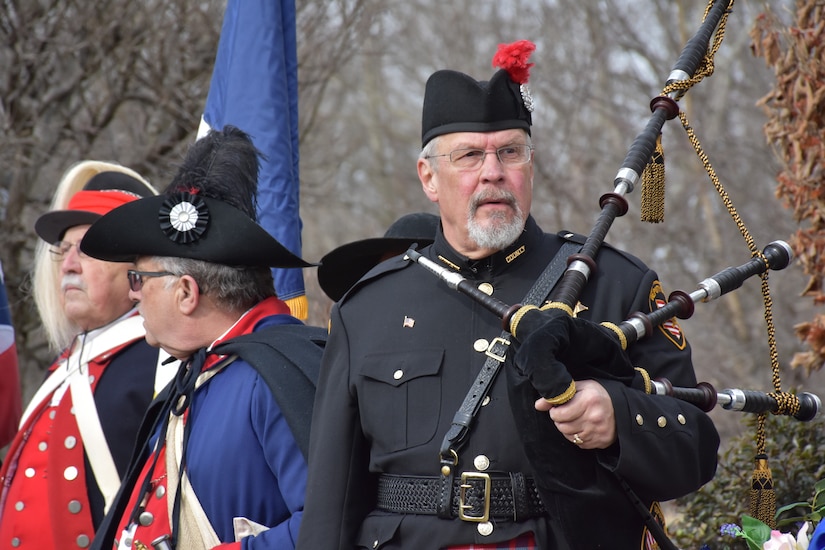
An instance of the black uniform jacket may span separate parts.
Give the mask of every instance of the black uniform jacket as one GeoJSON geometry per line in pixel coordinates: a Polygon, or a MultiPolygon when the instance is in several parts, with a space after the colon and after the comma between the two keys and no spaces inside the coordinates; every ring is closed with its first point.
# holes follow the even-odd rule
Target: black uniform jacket
{"type": "MultiPolygon", "coordinates": [[[[590,517],[580,518],[589,531],[579,539],[552,514],[522,522],[494,520],[492,533],[481,535],[477,523],[420,514],[393,514],[375,508],[377,475],[439,476],[439,448],[456,412],[486,358],[480,340],[490,341],[501,334],[501,320],[418,265],[399,257],[384,262],[367,274],[332,310],[330,335],[322,363],[311,432],[308,489],[298,545],[299,550],[367,548],[394,549],[435,549],[457,544],[502,542],[532,530],[541,549],[601,547],[640,549],[643,525],[619,485],[610,481],[598,494],[590,517]],[[600,526],[606,514],[612,518],[609,530],[600,526]]],[[[618,442],[604,451],[581,450],[567,440],[548,443],[573,448],[572,461],[596,464],[601,472],[616,472],[646,502],[671,499],[694,491],[714,476],[719,438],[711,421],[699,408],[669,397],[648,395],[615,383],[605,383],[615,408],[618,442]]],[[[545,234],[530,217],[521,238],[507,249],[476,262],[456,254],[440,232],[434,244],[422,250],[422,254],[479,284],[486,282],[493,286],[493,296],[510,305],[520,302],[566,238],[545,234]]],[[[598,253],[598,269],[580,298],[578,317],[620,323],[633,311],[650,311],[663,296],[655,273],[637,259],[606,246],[598,253]]],[[[490,462],[486,472],[515,472],[532,475],[508,399],[505,376],[498,376],[458,458],[458,471],[476,471],[477,457],[490,462]]],[[[678,325],[672,322],[628,349],[633,364],[647,368],[653,378],[666,377],[679,387],[696,384],[688,346],[678,325]]]]}

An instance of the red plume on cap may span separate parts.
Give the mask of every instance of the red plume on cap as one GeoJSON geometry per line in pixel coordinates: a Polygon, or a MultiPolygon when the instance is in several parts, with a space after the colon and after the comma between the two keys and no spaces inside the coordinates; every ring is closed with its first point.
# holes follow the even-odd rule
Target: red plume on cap
{"type": "Polygon", "coordinates": [[[493,67],[497,67],[505,70],[513,81],[519,84],[527,84],[529,77],[529,69],[535,64],[527,62],[531,54],[536,48],[535,44],[527,40],[522,40],[509,44],[499,44],[498,49],[492,61],[493,67]]]}

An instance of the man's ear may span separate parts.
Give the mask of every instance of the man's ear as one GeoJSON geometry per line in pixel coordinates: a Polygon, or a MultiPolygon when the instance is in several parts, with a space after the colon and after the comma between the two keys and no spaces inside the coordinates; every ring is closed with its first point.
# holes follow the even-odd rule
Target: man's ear
{"type": "Polygon", "coordinates": [[[422,185],[423,190],[428,199],[435,203],[438,203],[438,189],[435,172],[433,170],[429,160],[425,159],[419,158],[417,162],[417,167],[418,175],[422,185]]]}
{"type": "Polygon", "coordinates": [[[179,309],[185,315],[191,315],[197,309],[200,299],[200,291],[197,281],[189,275],[182,275],[179,279],[175,295],[179,309]]]}

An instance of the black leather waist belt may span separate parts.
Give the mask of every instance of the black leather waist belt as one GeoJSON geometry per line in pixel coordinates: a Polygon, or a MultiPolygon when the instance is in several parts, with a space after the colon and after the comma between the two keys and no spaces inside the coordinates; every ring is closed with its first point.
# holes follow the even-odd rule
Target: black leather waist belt
{"type": "MultiPolygon", "coordinates": [[[[466,521],[479,522],[493,518],[520,521],[545,515],[545,511],[533,478],[519,473],[501,473],[465,472],[453,481],[451,505],[452,516],[466,521]]],[[[382,510],[396,513],[425,514],[436,515],[439,497],[440,478],[436,476],[405,476],[382,474],[378,481],[377,507],[382,510]]]]}

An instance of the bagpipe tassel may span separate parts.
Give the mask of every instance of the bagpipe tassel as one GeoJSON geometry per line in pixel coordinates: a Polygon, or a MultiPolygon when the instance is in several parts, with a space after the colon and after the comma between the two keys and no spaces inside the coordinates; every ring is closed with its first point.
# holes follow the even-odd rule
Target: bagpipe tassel
{"type": "Polygon", "coordinates": [[[755,518],[761,521],[773,529],[775,528],[776,500],[771,472],[768,463],[766,454],[758,454],[755,458],[755,467],[752,473],[750,497],[750,515],[755,518]]]}
{"type": "Polygon", "coordinates": [[[641,206],[641,222],[660,223],[664,221],[665,168],[664,163],[664,153],[662,143],[662,137],[661,132],[657,137],[655,148],[650,161],[646,166],[642,175],[641,206]]]}

